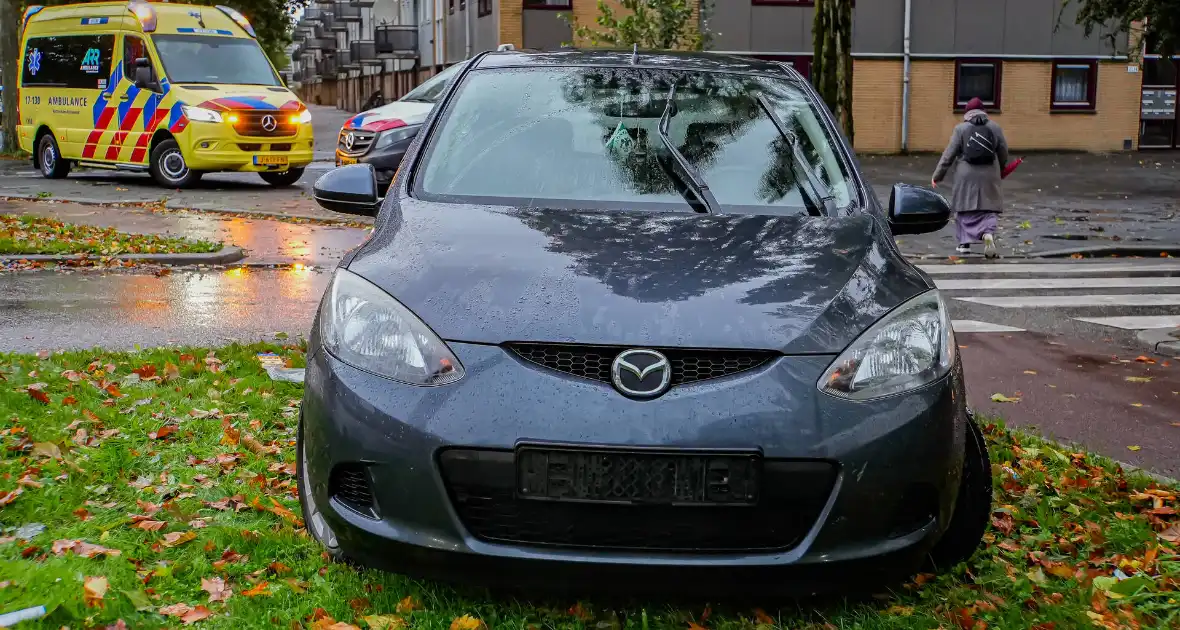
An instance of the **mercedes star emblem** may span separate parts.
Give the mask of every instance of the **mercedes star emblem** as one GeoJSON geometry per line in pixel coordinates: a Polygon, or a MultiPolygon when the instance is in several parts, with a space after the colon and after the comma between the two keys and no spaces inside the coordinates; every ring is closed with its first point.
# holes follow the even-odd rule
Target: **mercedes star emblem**
{"type": "Polygon", "coordinates": [[[352,150],[355,144],[356,140],[355,133],[350,132],[345,135],[344,142],[346,149],[352,150]]]}
{"type": "Polygon", "coordinates": [[[671,369],[668,359],[660,352],[644,349],[631,349],[620,353],[613,361],[611,367],[611,380],[615,387],[625,395],[637,398],[650,398],[658,396],[666,392],[670,385],[671,369]]]}
{"type": "Polygon", "coordinates": [[[274,131],[277,127],[277,122],[276,118],[272,115],[266,115],[262,117],[261,124],[263,129],[269,132],[274,131]]]}

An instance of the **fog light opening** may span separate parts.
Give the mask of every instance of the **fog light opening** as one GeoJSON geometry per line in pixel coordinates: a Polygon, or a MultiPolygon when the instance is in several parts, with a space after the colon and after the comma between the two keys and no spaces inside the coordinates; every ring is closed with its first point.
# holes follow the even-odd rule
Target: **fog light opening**
{"type": "Polygon", "coordinates": [[[910,485],[897,503],[891,529],[889,534],[890,538],[898,538],[912,533],[926,526],[935,519],[938,511],[938,492],[932,484],[919,483],[910,485]]]}

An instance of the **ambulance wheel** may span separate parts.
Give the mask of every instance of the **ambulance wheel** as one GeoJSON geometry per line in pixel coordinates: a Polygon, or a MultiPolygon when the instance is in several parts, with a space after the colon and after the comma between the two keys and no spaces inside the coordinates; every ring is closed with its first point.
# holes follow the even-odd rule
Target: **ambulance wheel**
{"type": "Polygon", "coordinates": [[[300,179],[304,172],[304,168],[291,168],[286,171],[277,172],[275,171],[265,171],[259,173],[260,177],[269,184],[276,187],[285,187],[293,184],[300,179]]]}
{"type": "Polygon", "coordinates": [[[166,139],[159,143],[151,152],[149,168],[151,175],[159,185],[170,188],[186,188],[195,184],[200,178],[202,173],[189,168],[186,162],[177,142],[173,139],[166,139]]]}
{"type": "Polygon", "coordinates": [[[46,133],[41,138],[37,147],[40,170],[44,177],[51,179],[61,179],[67,176],[71,168],[71,163],[62,157],[54,136],[50,133],[46,133]]]}

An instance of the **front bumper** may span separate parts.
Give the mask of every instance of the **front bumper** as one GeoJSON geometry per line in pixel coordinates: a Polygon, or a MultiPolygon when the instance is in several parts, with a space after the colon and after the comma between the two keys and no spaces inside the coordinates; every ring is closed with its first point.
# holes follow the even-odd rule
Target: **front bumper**
{"type": "Polygon", "coordinates": [[[180,143],[189,168],[202,171],[230,171],[249,172],[284,171],[293,168],[303,168],[313,161],[314,153],[314,138],[311,124],[300,124],[295,135],[271,137],[241,135],[219,123],[190,123],[181,136],[180,143]],[[271,161],[279,161],[279,163],[266,163],[271,161]]]}
{"type": "Polygon", "coordinates": [[[359,163],[372,165],[376,174],[379,190],[385,191],[392,182],[394,176],[406,152],[413,140],[413,137],[400,140],[380,149],[372,148],[366,154],[358,156],[348,154],[338,147],[336,151],[336,166],[359,163]]]}
{"type": "MultiPolygon", "coordinates": [[[[767,582],[803,584],[809,592],[846,584],[852,574],[869,581],[912,571],[938,539],[953,510],[962,467],[967,420],[960,367],[940,382],[909,394],[865,404],[837,400],[819,393],[814,386],[831,356],[784,357],[759,370],[676,388],[655,401],[637,402],[624,398],[607,385],[578,379],[523,363],[505,348],[452,342],[450,346],[468,372],[457,384],[433,388],[407,387],[347,366],[322,350],[313,340],[303,405],[304,438],[313,496],[348,557],[388,569],[455,580],[482,575],[518,583],[546,583],[557,575],[650,587],[657,576],[689,580],[731,574],[767,582]],[[456,507],[456,476],[443,468],[444,453],[483,451],[511,462],[511,452],[522,440],[631,447],[665,447],[677,449],[758,449],[766,463],[828,464],[835,474],[827,485],[811,476],[780,478],[782,488],[819,485],[823,495],[796,538],[783,548],[699,551],[521,543],[473,535],[471,515],[456,507]],[[363,462],[375,510],[367,515],[352,509],[329,487],[333,472],[363,462]]],[[[660,520],[639,517],[636,526],[650,528],[651,537],[667,536],[660,520]]]]}

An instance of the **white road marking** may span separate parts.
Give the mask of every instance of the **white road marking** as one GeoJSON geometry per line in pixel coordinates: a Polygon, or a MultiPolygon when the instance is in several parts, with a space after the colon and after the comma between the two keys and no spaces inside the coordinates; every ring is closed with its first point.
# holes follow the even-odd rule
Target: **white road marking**
{"type": "Polygon", "coordinates": [[[1180,327],[1180,315],[1173,316],[1126,316],[1083,318],[1074,318],[1083,321],[1128,330],[1139,330],[1157,328],[1165,328],[1180,327]]]}
{"type": "Polygon", "coordinates": [[[1114,277],[1080,278],[992,278],[970,279],[936,279],[936,287],[945,290],[976,290],[1079,289],[1113,288],[1170,287],[1180,287],[1180,277],[1114,277]]]}
{"type": "Polygon", "coordinates": [[[1134,294],[1112,295],[1044,295],[977,297],[954,297],[958,300],[1003,308],[1085,307],[1092,306],[1180,306],[1180,293],[1175,294],[1134,294]]]}
{"type": "Polygon", "coordinates": [[[950,265],[945,264],[931,265],[919,265],[920,269],[931,275],[1011,274],[1024,273],[1059,274],[1084,274],[1099,273],[1180,271],[1180,261],[1170,262],[1120,263],[1109,264],[1103,263],[1056,263],[972,264],[950,265]]]}
{"type": "Polygon", "coordinates": [[[1002,332],[1023,332],[1025,329],[974,320],[952,320],[952,327],[956,333],[979,333],[1002,332]]]}

